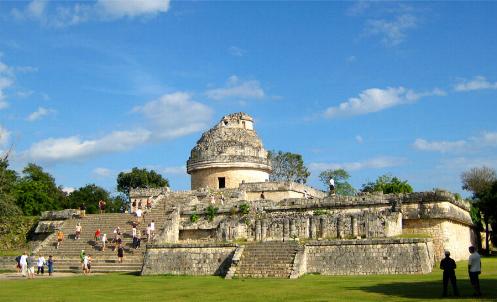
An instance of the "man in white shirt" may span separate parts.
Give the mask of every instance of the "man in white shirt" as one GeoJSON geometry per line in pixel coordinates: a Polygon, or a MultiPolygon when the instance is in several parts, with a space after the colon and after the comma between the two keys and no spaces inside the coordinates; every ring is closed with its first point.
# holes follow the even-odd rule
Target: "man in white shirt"
{"type": "Polygon", "coordinates": [[[138,208],[135,212],[136,218],[137,218],[136,222],[139,223],[141,222],[142,218],[141,219],[142,215],[142,211],[141,208],[138,208]]]}
{"type": "Polygon", "coordinates": [[[481,272],[481,258],[479,254],[474,246],[470,246],[469,249],[470,255],[468,261],[468,270],[471,283],[475,291],[475,296],[481,296],[480,286],[479,281],[479,275],[481,272]]]}
{"type": "Polygon", "coordinates": [[[27,261],[28,255],[27,257],[27,252],[23,252],[25,253],[21,256],[20,260],[21,272],[23,276],[26,276],[27,270],[27,261]]]}
{"type": "Polygon", "coordinates": [[[45,259],[44,257],[40,255],[37,261],[37,275],[41,274],[39,273],[41,272],[43,276],[44,272],[45,259]]]}
{"type": "Polygon", "coordinates": [[[330,178],[329,183],[330,191],[330,195],[335,195],[335,182],[333,178],[330,178]]]}

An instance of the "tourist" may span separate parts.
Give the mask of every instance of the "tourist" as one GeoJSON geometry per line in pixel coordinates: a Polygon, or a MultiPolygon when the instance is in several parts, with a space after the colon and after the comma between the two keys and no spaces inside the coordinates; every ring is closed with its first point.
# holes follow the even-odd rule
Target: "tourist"
{"type": "Polygon", "coordinates": [[[330,195],[335,195],[335,182],[333,178],[330,178],[329,181],[329,185],[330,195]]]}
{"type": "Polygon", "coordinates": [[[150,224],[149,224],[146,229],[147,241],[149,244],[151,240],[151,229],[150,224]]]}
{"type": "Polygon", "coordinates": [[[91,254],[89,254],[87,258],[87,274],[91,274],[92,258],[91,254]]]}
{"type": "Polygon", "coordinates": [[[210,202],[211,204],[215,204],[215,197],[216,196],[212,195],[210,197],[210,202]]]}
{"type": "Polygon", "coordinates": [[[136,226],[134,223],[132,226],[132,238],[135,238],[137,234],[137,231],[136,226]]]}
{"type": "Polygon", "coordinates": [[[16,263],[16,267],[17,273],[20,273],[21,271],[21,267],[20,260],[22,256],[23,255],[20,255],[15,258],[16,263]]]}
{"type": "Polygon", "coordinates": [[[140,209],[141,211],[142,207],[142,202],[141,199],[138,203],[138,209],[140,209]]]}
{"type": "Polygon", "coordinates": [[[306,189],[305,188],[303,192],[304,198],[304,199],[308,199],[308,193],[306,189]]]}
{"type": "Polygon", "coordinates": [[[118,247],[117,252],[118,258],[118,262],[121,263],[122,263],[123,260],[124,250],[121,244],[119,244],[118,247]]]}
{"type": "Polygon", "coordinates": [[[447,289],[449,281],[450,281],[452,286],[453,292],[455,296],[459,296],[459,293],[457,285],[455,272],[456,266],[456,262],[451,258],[450,257],[450,253],[449,251],[445,251],[445,258],[441,260],[440,265],[440,269],[444,270],[443,271],[443,297],[447,297],[447,289]]]}
{"type": "Polygon", "coordinates": [[[153,219],[150,224],[150,228],[152,240],[155,238],[155,222],[153,219]]]}
{"type": "Polygon", "coordinates": [[[95,245],[96,245],[100,239],[101,235],[101,232],[99,228],[98,227],[95,233],[95,239],[94,237],[95,245]]]}
{"type": "Polygon", "coordinates": [[[32,254],[28,257],[27,258],[27,267],[28,279],[33,278],[34,278],[34,268],[35,262],[36,262],[33,254],[32,254]]]}
{"type": "Polygon", "coordinates": [[[76,240],[80,239],[80,237],[82,229],[81,224],[78,222],[76,226],[75,235],[74,239],[75,237],[75,241],[76,240]]]}
{"type": "Polygon", "coordinates": [[[474,295],[478,297],[481,296],[480,286],[479,281],[479,275],[481,272],[481,258],[479,254],[474,246],[470,246],[469,249],[470,255],[468,261],[468,270],[471,284],[473,287],[475,292],[474,295]]]}
{"type": "Polygon", "coordinates": [[[265,199],[265,195],[263,190],[260,195],[260,199],[264,200],[265,199]]]}
{"type": "Polygon", "coordinates": [[[147,199],[146,203],[146,207],[149,211],[150,210],[152,206],[151,201],[150,199],[147,199]]]}
{"type": "Polygon", "coordinates": [[[80,255],[80,257],[81,267],[84,272],[84,260],[86,253],[85,255],[85,250],[81,250],[80,255]]]}
{"type": "Polygon", "coordinates": [[[141,221],[143,212],[142,211],[140,207],[135,211],[136,221],[136,222],[138,225],[141,221]]]}
{"type": "Polygon", "coordinates": [[[82,203],[80,207],[80,218],[84,218],[85,217],[86,209],[85,203],[82,203]]]}
{"type": "Polygon", "coordinates": [[[102,243],[102,251],[105,251],[106,244],[107,240],[107,236],[106,233],[104,233],[101,239],[102,243]]]}
{"type": "Polygon", "coordinates": [[[220,198],[221,205],[224,205],[225,199],[224,195],[222,194],[224,193],[221,193],[220,198]]]}
{"type": "Polygon", "coordinates": [[[131,208],[131,212],[134,213],[136,209],[136,200],[133,200],[131,208]]]}
{"type": "Polygon", "coordinates": [[[53,267],[54,261],[52,255],[49,255],[49,257],[47,263],[48,270],[49,276],[52,276],[53,272],[53,267]]]}
{"type": "Polygon", "coordinates": [[[100,200],[98,204],[100,210],[100,214],[105,213],[105,209],[106,203],[104,200],[100,200]]]}
{"type": "Polygon", "coordinates": [[[88,257],[88,255],[85,255],[83,259],[83,272],[85,276],[88,272],[89,255],[88,257]]]}
{"type": "Polygon", "coordinates": [[[44,257],[40,255],[38,258],[37,263],[37,275],[41,274],[39,273],[41,272],[43,276],[44,272],[45,259],[44,257]]]}
{"type": "Polygon", "coordinates": [[[21,267],[21,270],[22,276],[26,276],[27,270],[27,261],[28,255],[27,257],[27,252],[24,252],[20,259],[19,263],[21,267]]]}
{"type": "Polygon", "coordinates": [[[57,233],[57,241],[56,248],[57,250],[60,246],[60,245],[64,239],[64,233],[60,230],[58,230],[57,233]]]}

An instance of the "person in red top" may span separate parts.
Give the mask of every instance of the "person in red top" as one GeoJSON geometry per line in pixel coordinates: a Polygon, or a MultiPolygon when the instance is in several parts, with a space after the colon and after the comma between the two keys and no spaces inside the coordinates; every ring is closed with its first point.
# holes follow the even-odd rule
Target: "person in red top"
{"type": "Polygon", "coordinates": [[[104,200],[100,200],[99,203],[100,214],[105,213],[105,209],[106,203],[104,200]]]}
{"type": "Polygon", "coordinates": [[[95,233],[95,243],[96,243],[100,240],[101,232],[99,228],[98,227],[95,233]]]}

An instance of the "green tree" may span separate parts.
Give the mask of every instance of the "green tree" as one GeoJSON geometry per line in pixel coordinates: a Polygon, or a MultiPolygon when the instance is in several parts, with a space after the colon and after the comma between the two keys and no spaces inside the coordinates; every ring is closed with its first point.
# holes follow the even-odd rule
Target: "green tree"
{"type": "Polygon", "coordinates": [[[117,179],[117,190],[129,196],[130,189],[135,188],[156,188],[165,187],[169,186],[169,181],[159,174],[153,170],[141,169],[134,167],[131,172],[119,172],[117,179]]]}
{"type": "Polygon", "coordinates": [[[8,169],[8,153],[0,157],[0,216],[17,216],[22,214],[21,209],[16,205],[15,200],[15,193],[14,191],[17,180],[17,175],[15,171],[8,169]]]}
{"type": "Polygon", "coordinates": [[[409,193],[413,192],[413,188],[408,182],[407,180],[401,180],[400,178],[394,177],[388,174],[384,174],[386,175],[379,176],[374,182],[370,182],[362,185],[361,192],[382,192],[386,194],[393,193],[409,193]]]}
{"type": "Polygon", "coordinates": [[[356,191],[353,187],[348,181],[350,174],[346,170],[342,169],[338,169],[332,170],[331,169],[323,171],[319,174],[319,178],[324,185],[327,186],[329,185],[329,181],[332,177],[335,182],[335,191],[337,195],[343,195],[350,196],[355,195],[356,191]]]}
{"type": "Polygon", "coordinates": [[[68,196],[69,206],[71,208],[79,208],[81,204],[85,203],[87,213],[93,214],[98,212],[98,204],[100,200],[105,200],[108,209],[112,200],[111,200],[109,192],[102,188],[94,184],[89,184],[74,191],[68,196]]]}
{"type": "Polygon", "coordinates": [[[483,166],[481,167],[475,167],[461,174],[462,188],[473,193],[473,197],[472,206],[477,209],[479,213],[473,213],[472,217],[475,217],[473,222],[477,224],[477,217],[483,217],[483,221],[485,225],[485,229],[486,253],[489,254],[489,226],[493,219],[495,219],[496,213],[495,206],[497,202],[493,194],[494,185],[497,181],[497,174],[495,170],[488,167],[483,166]]]}
{"type": "Polygon", "coordinates": [[[65,194],[60,187],[56,187],[55,180],[49,173],[44,172],[40,166],[30,163],[24,168],[22,178],[17,183],[15,189],[16,203],[22,210],[25,215],[32,215],[30,216],[40,215],[42,211],[63,209],[66,205],[66,201],[65,194]]]}
{"type": "Polygon", "coordinates": [[[309,170],[305,167],[303,159],[301,155],[288,152],[278,151],[268,151],[268,157],[271,163],[272,168],[272,172],[269,176],[270,181],[291,181],[305,184],[310,174],[309,170]]]}

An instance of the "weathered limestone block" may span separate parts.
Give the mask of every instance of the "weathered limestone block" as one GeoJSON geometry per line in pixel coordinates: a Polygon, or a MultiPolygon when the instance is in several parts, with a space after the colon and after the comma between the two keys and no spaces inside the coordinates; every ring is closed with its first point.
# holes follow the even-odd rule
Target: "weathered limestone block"
{"type": "Polygon", "coordinates": [[[61,220],[51,221],[44,220],[46,221],[39,221],[34,232],[37,234],[44,233],[52,233],[61,228],[65,221],[61,220]]]}
{"type": "Polygon", "coordinates": [[[72,209],[64,209],[66,210],[54,211],[46,211],[42,212],[40,219],[41,220],[63,220],[70,219],[75,217],[79,217],[80,213],[80,210],[72,209]]]}

